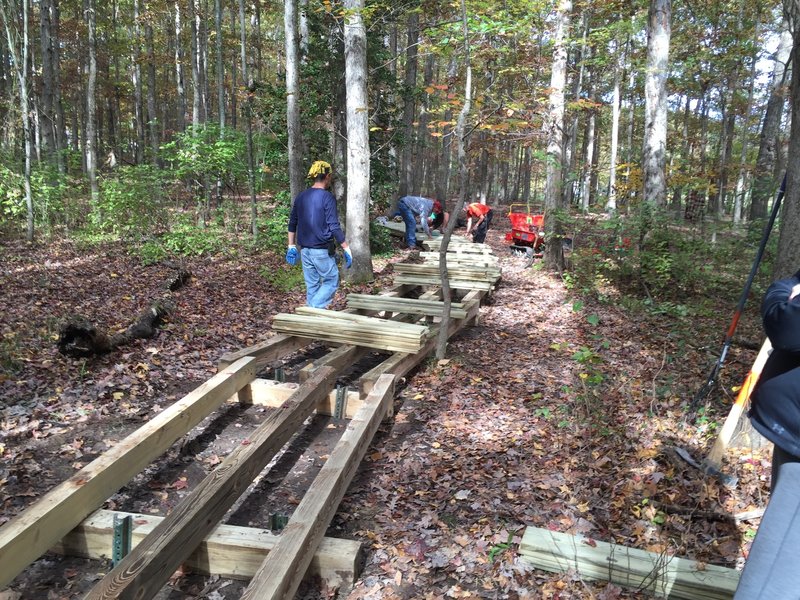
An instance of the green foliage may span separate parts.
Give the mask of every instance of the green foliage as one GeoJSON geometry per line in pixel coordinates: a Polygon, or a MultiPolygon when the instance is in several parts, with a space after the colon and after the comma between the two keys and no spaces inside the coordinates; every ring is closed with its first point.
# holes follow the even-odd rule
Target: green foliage
{"type": "Polygon", "coordinates": [[[26,211],[25,204],[24,183],[22,174],[11,169],[4,164],[0,163],[0,218],[10,220],[18,218],[25,215],[26,211]]]}
{"type": "Polygon", "coordinates": [[[288,222],[291,210],[291,199],[288,191],[285,190],[278,193],[275,198],[275,203],[273,207],[267,211],[262,211],[259,220],[259,233],[260,231],[259,243],[262,247],[279,254],[285,252],[287,241],[288,222]]]}
{"type": "Polygon", "coordinates": [[[374,222],[370,221],[370,225],[369,240],[372,256],[389,256],[393,253],[393,249],[391,235],[388,229],[378,225],[374,222]]]}
{"type": "Polygon", "coordinates": [[[247,175],[246,145],[244,136],[241,132],[228,128],[221,134],[218,125],[208,123],[197,127],[190,127],[184,132],[176,134],[174,139],[161,147],[162,157],[173,171],[176,178],[200,185],[205,181],[215,181],[220,180],[227,186],[236,187],[239,182],[246,181],[247,175]]]}
{"type": "Polygon", "coordinates": [[[264,266],[259,270],[259,274],[270,284],[282,292],[285,293],[299,289],[305,285],[302,268],[298,266],[281,265],[277,268],[264,266]]]}
{"type": "Polygon", "coordinates": [[[189,217],[182,217],[170,230],[162,236],[161,243],[167,253],[180,256],[198,256],[218,253],[226,249],[226,243],[221,230],[217,227],[201,227],[194,224],[189,217]]]}
{"type": "Polygon", "coordinates": [[[97,205],[93,207],[91,221],[96,231],[110,233],[127,240],[139,239],[156,233],[165,226],[167,215],[163,199],[162,171],[148,165],[122,167],[102,176],[99,181],[100,189],[100,197],[97,205]]]}

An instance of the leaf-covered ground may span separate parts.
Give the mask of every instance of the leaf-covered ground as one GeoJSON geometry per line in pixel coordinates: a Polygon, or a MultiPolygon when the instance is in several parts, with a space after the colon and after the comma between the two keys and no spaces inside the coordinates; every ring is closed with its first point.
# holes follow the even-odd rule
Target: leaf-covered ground
{"type": "MultiPolygon", "coordinates": [[[[518,557],[517,545],[526,526],[541,527],[726,566],[740,566],[758,521],[736,521],[733,516],[764,505],[768,480],[767,452],[740,448],[729,453],[725,471],[739,478],[736,487],[725,487],[679,458],[674,448],[686,450],[699,461],[706,453],[736,385],[743,379],[755,352],[734,347],[722,376],[722,387],[699,414],[688,415],[685,407],[711,368],[737,298],[718,298],[702,317],[624,310],[616,299],[600,304],[578,299],[559,278],[524,264],[507,252],[502,231],[491,231],[488,239],[501,259],[504,280],[490,303],[481,308],[480,323],[452,339],[446,361],[428,361],[399,386],[393,419],[382,427],[332,523],[329,535],[362,540],[368,550],[363,574],[353,589],[305,591],[305,597],[374,598],[639,598],[648,594],[583,580],[576,573],[550,574],[534,570],[518,557]]],[[[119,246],[87,251],[67,243],[31,247],[6,241],[0,248],[0,525],[163,408],[212,375],[219,355],[269,337],[271,316],[303,303],[303,290],[285,294],[261,276],[284,268],[279,257],[255,254],[188,260],[193,281],[175,294],[178,311],[153,339],[140,341],[100,359],[67,359],[55,350],[59,323],[77,313],[110,331],[121,330],[159,295],[171,269],[165,266],[142,267],[119,246]]],[[[108,503],[110,508],[166,513],[264,417],[267,409],[252,407],[207,422],[108,503]]],[[[312,419],[290,453],[308,468],[290,483],[272,471],[297,469],[277,462],[233,512],[233,522],[263,527],[268,511],[290,513],[303,492],[300,486],[324,460],[343,424],[312,419]]],[[[47,555],[18,577],[8,592],[14,598],[78,598],[109,568],[103,563],[47,555]]],[[[177,574],[163,598],[235,598],[242,583],[177,574]]],[[[751,306],[740,326],[742,336],[758,342],[758,321],[751,306]]],[[[390,269],[384,260],[375,262],[379,280],[365,292],[390,284],[390,269]]]]}

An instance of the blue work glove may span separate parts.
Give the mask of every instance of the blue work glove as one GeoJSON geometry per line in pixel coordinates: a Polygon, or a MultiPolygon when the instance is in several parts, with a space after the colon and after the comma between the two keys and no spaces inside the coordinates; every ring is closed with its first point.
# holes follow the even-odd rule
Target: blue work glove
{"type": "Polygon", "coordinates": [[[352,257],[352,253],[349,248],[343,250],[344,254],[345,261],[346,267],[347,268],[349,269],[352,265],[353,258],[352,257]]]}
{"type": "Polygon", "coordinates": [[[294,266],[297,262],[298,258],[298,253],[297,249],[295,245],[292,245],[288,247],[286,255],[286,262],[290,265],[294,266]]]}

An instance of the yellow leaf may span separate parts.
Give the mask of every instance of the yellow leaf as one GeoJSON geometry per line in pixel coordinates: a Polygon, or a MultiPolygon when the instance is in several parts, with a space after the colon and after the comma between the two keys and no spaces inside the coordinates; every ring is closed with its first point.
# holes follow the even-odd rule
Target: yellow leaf
{"type": "Polygon", "coordinates": [[[119,391],[112,393],[114,400],[120,400],[124,397],[124,393],[120,391],[119,391]]]}
{"type": "Polygon", "coordinates": [[[441,444],[438,442],[434,442],[431,444],[433,448],[437,448],[437,449],[441,447],[441,444]]]}

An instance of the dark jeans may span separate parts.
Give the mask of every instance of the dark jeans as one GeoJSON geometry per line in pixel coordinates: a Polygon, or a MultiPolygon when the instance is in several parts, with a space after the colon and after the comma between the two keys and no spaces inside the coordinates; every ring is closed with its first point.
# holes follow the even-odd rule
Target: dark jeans
{"type": "Polygon", "coordinates": [[[402,199],[398,203],[397,208],[405,224],[405,235],[406,243],[409,248],[416,248],[416,220],[414,215],[410,209],[402,199]]]}
{"type": "Polygon", "coordinates": [[[486,237],[488,229],[491,223],[493,214],[493,210],[491,208],[487,213],[484,219],[477,228],[473,231],[473,242],[478,243],[483,243],[486,237]]]}

